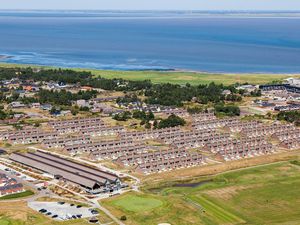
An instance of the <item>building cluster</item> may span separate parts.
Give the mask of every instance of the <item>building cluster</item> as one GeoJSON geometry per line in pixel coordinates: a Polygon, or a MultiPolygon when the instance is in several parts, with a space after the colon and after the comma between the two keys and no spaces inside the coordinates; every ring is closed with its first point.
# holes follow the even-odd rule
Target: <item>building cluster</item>
{"type": "Polygon", "coordinates": [[[5,174],[4,173],[0,173],[0,197],[7,195],[23,192],[24,190],[24,188],[22,184],[17,182],[17,180],[9,177],[5,174]]]}
{"type": "Polygon", "coordinates": [[[283,106],[278,106],[274,107],[275,112],[276,111],[281,111],[279,112],[286,111],[291,111],[300,110],[300,104],[291,104],[283,106]]]}
{"type": "Polygon", "coordinates": [[[152,151],[141,153],[133,153],[124,155],[118,158],[116,161],[118,163],[125,166],[134,166],[136,171],[148,174],[150,173],[167,171],[182,168],[186,168],[203,164],[204,160],[204,155],[197,153],[190,153],[184,149],[173,148],[175,149],[152,151]]]}
{"type": "Polygon", "coordinates": [[[192,115],[192,123],[185,128],[177,127],[139,131],[128,131],[122,126],[110,126],[104,123],[100,117],[88,118],[80,118],[68,120],[58,120],[49,122],[47,131],[40,128],[33,128],[14,131],[3,131],[0,135],[2,139],[15,143],[41,143],[46,148],[57,148],[72,155],[83,154],[87,155],[93,160],[112,160],[118,164],[132,168],[133,170],[147,174],[200,165],[206,163],[207,156],[202,155],[205,151],[206,155],[220,157],[227,161],[233,160],[265,154],[269,154],[273,152],[279,147],[293,149],[299,147],[299,130],[291,124],[286,124],[278,123],[268,124],[256,121],[245,121],[236,117],[230,118],[219,119],[211,112],[192,115]],[[270,136],[274,139],[278,140],[278,146],[270,143],[270,136]],[[107,137],[104,139],[100,138],[103,136],[107,137]]]}
{"type": "Polygon", "coordinates": [[[41,143],[45,146],[49,148],[54,147],[63,147],[68,145],[79,144],[86,144],[90,142],[90,137],[97,136],[117,135],[119,133],[124,131],[124,127],[116,126],[108,126],[103,122],[101,118],[97,117],[93,118],[80,118],[69,120],[62,120],[52,121],[48,123],[48,129],[36,128],[24,126],[22,130],[10,130],[0,131],[0,140],[7,141],[12,144],[22,144],[41,143]]]}
{"type": "Polygon", "coordinates": [[[298,79],[295,79],[289,80],[288,83],[284,84],[262,85],[260,86],[260,90],[261,88],[264,99],[265,100],[259,100],[259,104],[264,107],[271,107],[272,110],[279,111],[290,111],[299,110],[300,100],[300,85],[296,85],[300,81],[294,81],[298,79]]]}
{"type": "Polygon", "coordinates": [[[263,91],[281,91],[279,90],[286,91],[292,93],[296,93],[300,94],[300,86],[293,85],[289,84],[271,84],[269,85],[260,85],[259,88],[263,91]]]}
{"type": "Polygon", "coordinates": [[[49,140],[57,137],[58,133],[54,131],[47,131],[37,128],[26,127],[25,129],[19,130],[13,130],[1,131],[0,134],[0,140],[5,141],[7,141],[13,144],[23,144],[40,143],[46,140],[49,140]]]}
{"type": "Polygon", "coordinates": [[[189,112],[188,114],[187,110],[170,106],[165,106],[157,104],[147,104],[143,102],[137,101],[133,102],[127,103],[116,103],[116,106],[120,108],[132,111],[135,110],[147,112],[160,113],[162,113],[168,116],[173,114],[181,117],[185,117],[189,116],[189,112]]]}
{"type": "Polygon", "coordinates": [[[273,138],[278,140],[280,142],[280,146],[284,148],[291,149],[295,149],[300,148],[300,130],[298,129],[288,129],[290,130],[278,131],[274,132],[272,135],[273,138]]]}

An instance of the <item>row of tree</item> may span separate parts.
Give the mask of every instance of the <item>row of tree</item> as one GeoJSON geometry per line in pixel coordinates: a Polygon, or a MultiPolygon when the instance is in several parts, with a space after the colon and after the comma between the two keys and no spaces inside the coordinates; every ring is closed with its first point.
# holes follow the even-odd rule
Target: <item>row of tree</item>
{"type": "Polygon", "coordinates": [[[281,112],[277,114],[277,119],[282,120],[284,120],[291,123],[295,123],[296,126],[300,126],[300,111],[288,111],[286,112],[281,112]]]}

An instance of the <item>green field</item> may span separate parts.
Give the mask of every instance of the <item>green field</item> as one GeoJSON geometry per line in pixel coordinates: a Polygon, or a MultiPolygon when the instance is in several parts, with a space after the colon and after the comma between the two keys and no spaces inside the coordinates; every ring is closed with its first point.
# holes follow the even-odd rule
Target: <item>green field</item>
{"type": "Polygon", "coordinates": [[[146,198],[138,196],[127,195],[122,198],[118,199],[112,203],[115,205],[115,206],[124,208],[129,211],[135,212],[146,211],[156,208],[162,205],[163,204],[162,201],[156,199],[150,198],[146,198]]]}
{"type": "Polygon", "coordinates": [[[101,204],[111,211],[114,215],[120,218],[125,215],[128,218],[125,222],[126,225],[153,225],[161,223],[169,223],[173,225],[177,224],[184,225],[198,224],[202,224],[197,210],[191,206],[185,204],[184,200],[177,198],[172,199],[168,197],[158,196],[150,194],[135,193],[131,192],[118,197],[101,201],[101,204]]]}
{"type": "MultiPolygon", "coordinates": [[[[214,74],[206,73],[184,72],[168,72],[146,71],[104,71],[90,70],[95,76],[99,76],[107,78],[121,78],[131,80],[143,80],[147,79],[152,81],[154,83],[166,83],[168,82],[176,84],[184,84],[189,83],[193,85],[202,84],[207,84],[211,82],[214,82],[219,84],[222,83],[226,85],[233,84],[237,82],[243,83],[247,82],[255,84],[263,84],[271,82],[277,80],[282,80],[286,78],[291,77],[291,75],[275,74],[214,74]]],[[[293,77],[300,77],[298,74],[293,77]]]]}
{"type": "Polygon", "coordinates": [[[8,195],[1,197],[0,196],[0,200],[6,200],[18,198],[26,197],[30,196],[34,194],[34,192],[30,190],[29,190],[22,192],[8,195]]]}
{"type": "MultiPolygon", "coordinates": [[[[264,166],[258,166],[253,168],[230,172],[215,176],[212,181],[197,187],[174,187],[159,189],[155,189],[151,195],[151,199],[157,199],[162,201],[164,205],[148,210],[131,210],[131,200],[135,197],[134,192],[130,194],[127,205],[122,196],[106,201],[105,205],[118,215],[126,215],[128,219],[128,224],[156,224],[159,222],[167,222],[173,225],[187,224],[186,218],[189,217],[192,224],[215,225],[243,224],[260,225],[300,225],[300,167],[296,161],[290,162],[282,162],[264,166]],[[193,209],[193,213],[186,214],[193,209]],[[116,205],[120,200],[122,204],[116,205]]],[[[146,198],[150,194],[144,194],[146,198]]]]}
{"type": "MultiPolygon", "coordinates": [[[[255,84],[263,84],[271,82],[277,80],[282,80],[291,76],[300,78],[299,74],[295,75],[285,74],[223,74],[219,74],[195,72],[171,72],[149,71],[112,71],[106,70],[84,69],[75,68],[74,70],[81,71],[90,71],[95,76],[99,76],[107,78],[121,78],[131,80],[150,80],[154,83],[166,83],[168,82],[176,84],[184,84],[189,83],[193,85],[202,84],[207,84],[211,82],[227,84],[233,84],[237,82],[243,83],[247,82],[255,84]]],[[[6,64],[0,64],[0,66],[5,67],[27,67],[30,65],[6,64]]],[[[32,67],[47,68],[55,68],[53,67],[43,67],[39,66],[31,65],[32,67]]]]}

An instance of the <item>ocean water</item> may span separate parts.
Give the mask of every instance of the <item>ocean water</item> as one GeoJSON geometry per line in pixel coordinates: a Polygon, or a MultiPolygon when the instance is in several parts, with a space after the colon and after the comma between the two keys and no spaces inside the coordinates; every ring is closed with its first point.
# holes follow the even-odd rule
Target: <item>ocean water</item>
{"type": "Polygon", "coordinates": [[[300,18],[294,17],[287,18],[271,17],[266,18],[237,16],[235,17],[215,15],[183,15],[175,13],[131,13],[93,12],[10,12],[2,11],[0,15],[0,55],[10,56],[0,59],[0,62],[46,65],[117,70],[184,70],[218,72],[234,72],[300,73],[300,18]]]}

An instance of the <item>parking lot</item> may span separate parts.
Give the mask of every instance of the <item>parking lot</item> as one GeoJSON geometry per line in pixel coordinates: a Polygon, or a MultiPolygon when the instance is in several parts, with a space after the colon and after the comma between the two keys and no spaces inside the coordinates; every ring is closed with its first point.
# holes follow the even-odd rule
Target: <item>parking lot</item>
{"type": "Polygon", "coordinates": [[[28,205],[31,208],[47,216],[56,220],[64,220],[75,219],[91,217],[97,215],[97,212],[93,211],[93,209],[92,208],[82,207],[76,204],[72,204],[60,202],[40,202],[36,201],[34,202],[29,202],[28,205]]]}

